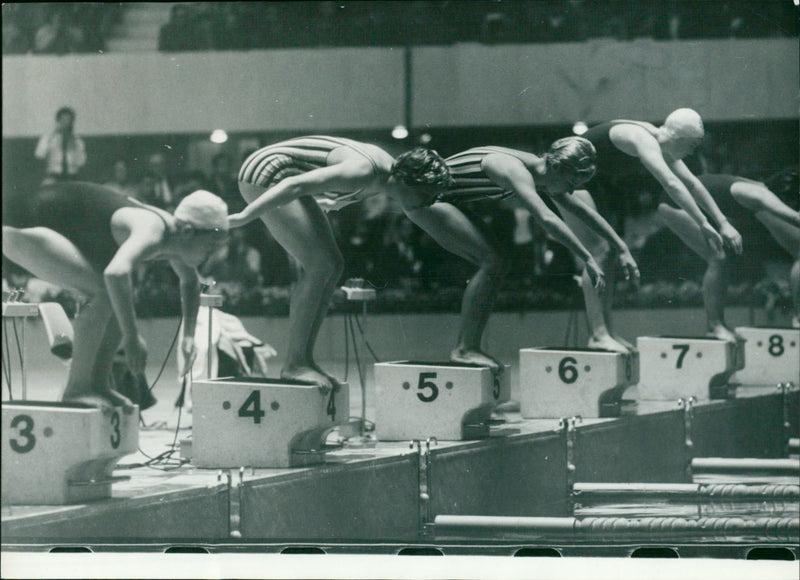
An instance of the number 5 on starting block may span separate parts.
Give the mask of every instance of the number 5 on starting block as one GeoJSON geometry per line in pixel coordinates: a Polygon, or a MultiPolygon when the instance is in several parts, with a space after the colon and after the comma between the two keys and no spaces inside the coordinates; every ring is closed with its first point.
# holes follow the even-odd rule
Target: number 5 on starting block
{"type": "Polygon", "coordinates": [[[374,364],[376,391],[376,428],[379,440],[389,441],[435,437],[441,440],[457,440],[490,437],[488,420],[494,407],[510,398],[510,381],[508,368],[496,378],[489,367],[471,364],[443,362],[398,361],[374,364]]]}
{"type": "Polygon", "coordinates": [[[728,382],[731,375],[735,372],[738,360],[736,343],[708,337],[692,337],[662,336],[660,337],[637,337],[637,343],[641,364],[641,378],[639,386],[639,392],[642,399],[657,400],[675,400],[692,396],[699,400],[731,397],[734,389],[728,382]]]}
{"type": "Polygon", "coordinates": [[[744,369],[737,372],[731,379],[744,385],[754,385],[775,384],[783,382],[800,382],[800,329],[792,328],[771,328],[737,327],[735,332],[745,340],[745,364],[744,369]]]}
{"type": "Polygon", "coordinates": [[[638,380],[638,365],[635,354],[624,354],[600,349],[580,348],[540,347],[520,350],[520,371],[521,415],[526,418],[559,418],[567,416],[580,415],[584,417],[608,417],[621,415],[623,408],[623,392],[638,380]]]}

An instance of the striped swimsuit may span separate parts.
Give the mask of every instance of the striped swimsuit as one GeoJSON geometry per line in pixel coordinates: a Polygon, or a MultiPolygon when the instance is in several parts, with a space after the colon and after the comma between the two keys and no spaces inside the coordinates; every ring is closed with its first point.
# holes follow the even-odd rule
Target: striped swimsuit
{"type": "Polygon", "coordinates": [[[486,199],[501,200],[512,196],[516,192],[499,187],[482,169],[482,163],[486,156],[497,153],[507,154],[516,157],[525,163],[516,151],[502,147],[487,146],[473,148],[456,154],[446,159],[446,163],[455,182],[454,186],[442,194],[439,199],[442,201],[454,204],[486,199]]]}
{"type": "MultiPolygon", "coordinates": [[[[249,156],[244,162],[240,170],[238,178],[239,182],[250,183],[268,189],[288,177],[302,174],[320,168],[326,167],[329,153],[340,147],[348,147],[364,156],[372,165],[374,171],[378,174],[378,162],[364,150],[358,142],[343,138],[324,136],[309,136],[291,139],[261,148],[249,156]]],[[[328,192],[314,197],[325,211],[337,210],[351,203],[359,201],[359,195],[364,191],[363,188],[353,192],[328,192]]]]}

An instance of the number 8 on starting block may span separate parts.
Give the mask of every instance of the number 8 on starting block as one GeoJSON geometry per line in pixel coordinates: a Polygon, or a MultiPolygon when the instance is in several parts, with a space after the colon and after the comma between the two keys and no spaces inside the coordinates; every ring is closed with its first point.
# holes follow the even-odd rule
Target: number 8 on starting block
{"type": "Polygon", "coordinates": [[[385,441],[417,439],[432,437],[442,440],[458,440],[491,437],[489,420],[494,407],[510,398],[510,381],[508,368],[496,378],[489,367],[467,363],[398,361],[374,364],[376,391],[376,427],[378,438],[385,441]]]}
{"type": "MultiPolygon", "coordinates": [[[[638,363],[635,354],[624,354],[601,349],[579,348],[539,347],[520,350],[520,371],[521,415],[526,418],[558,418],[577,415],[585,417],[604,417],[619,416],[623,411],[623,395],[626,389],[638,381],[638,363]]],[[[629,405],[625,412],[631,411],[635,405],[629,405]]]]}
{"type": "Polygon", "coordinates": [[[745,340],[745,365],[743,370],[739,370],[731,379],[744,385],[756,385],[775,384],[785,382],[800,383],[800,329],[792,328],[771,328],[737,327],[735,332],[745,340]]]}

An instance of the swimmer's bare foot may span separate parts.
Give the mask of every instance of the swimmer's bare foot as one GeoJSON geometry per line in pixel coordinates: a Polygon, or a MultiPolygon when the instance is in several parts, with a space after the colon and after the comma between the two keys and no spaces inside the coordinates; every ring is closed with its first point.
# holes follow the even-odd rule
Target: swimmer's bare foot
{"type": "Polygon", "coordinates": [[[719,324],[712,327],[707,334],[707,336],[716,338],[730,342],[737,342],[737,334],[723,325],[719,324]]]}
{"type": "Polygon", "coordinates": [[[61,401],[72,403],[80,403],[92,406],[101,410],[104,414],[109,415],[113,412],[115,408],[121,407],[124,414],[131,414],[136,406],[127,398],[111,390],[102,392],[93,391],[89,393],[75,396],[64,396],[61,401]]]}
{"type": "Polygon", "coordinates": [[[622,343],[609,335],[607,334],[599,338],[591,337],[588,342],[588,347],[591,348],[600,349],[627,354],[632,351],[622,343]]]}
{"type": "Polygon", "coordinates": [[[615,340],[627,348],[629,352],[634,352],[637,350],[636,347],[623,338],[619,336],[613,336],[614,341],[615,340]]]}
{"type": "Polygon", "coordinates": [[[313,368],[327,377],[335,391],[335,392],[339,392],[341,389],[341,384],[339,380],[335,377],[329,373],[320,368],[320,367],[314,363],[313,368]]]}
{"type": "Polygon", "coordinates": [[[320,371],[312,367],[284,367],[281,372],[281,378],[291,380],[315,384],[323,394],[328,394],[334,386],[331,377],[320,371]]]}
{"type": "Polygon", "coordinates": [[[454,349],[450,355],[450,361],[460,363],[473,364],[490,367],[495,374],[499,375],[504,371],[504,367],[501,361],[489,355],[478,350],[470,350],[454,349]]]}

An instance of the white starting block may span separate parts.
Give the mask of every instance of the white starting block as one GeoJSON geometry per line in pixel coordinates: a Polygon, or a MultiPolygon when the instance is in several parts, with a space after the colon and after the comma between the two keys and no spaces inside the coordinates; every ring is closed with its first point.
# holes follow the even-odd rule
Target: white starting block
{"type": "Polygon", "coordinates": [[[333,396],[323,394],[316,385],[289,380],[255,377],[240,377],[195,381],[192,386],[193,400],[192,463],[199,467],[224,468],[248,467],[269,468],[294,467],[324,462],[326,436],[337,425],[349,421],[349,387],[345,382],[333,396]]]}
{"type": "Polygon", "coordinates": [[[636,400],[624,400],[623,396],[627,388],[637,383],[639,376],[638,353],[626,354],[601,349],[583,348],[537,347],[520,350],[520,407],[523,418],[559,418],[578,415],[589,418],[612,417],[636,413],[636,400]]]}
{"type": "Polygon", "coordinates": [[[14,401],[2,403],[2,502],[12,504],[47,505],[75,503],[111,497],[112,483],[130,478],[112,476],[114,467],[121,457],[138,451],[138,407],[126,412],[118,406],[109,413],[85,404],[26,401],[14,401]]]}
{"type": "Polygon", "coordinates": [[[499,404],[510,399],[510,374],[509,367],[496,379],[490,368],[486,366],[465,363],[441,362],[398,361],[374,364],[376,388],[376,427],[378,439],[387,441],[406,440],[434,437],[440,440],[457,440],[487,438],[491,436],[490,421],[492,410],[499,404]]]}
{"type": "Polygon", "coordinates": [[[794,328],[772,328],[738,327],[734,330],[745,340],[745,349],[746,366],[734,374],[731,380],[746,385],[759,385],[786,382],[800,383],[800,329],[794,328]]]}
{"type": "Polygon", "coordinates": [[[654,400],[675,400],[692,396],[699,400],[729,398],[735,395],[735,386],[729,383],[730,377],[736,370],[738,360],[736,344],[721,339],[705,337],[660,336],[662,337],[637,337],[637,345],[640,355],[641,373],[640,382],[638,387],[641,399],[654,400]]]}

